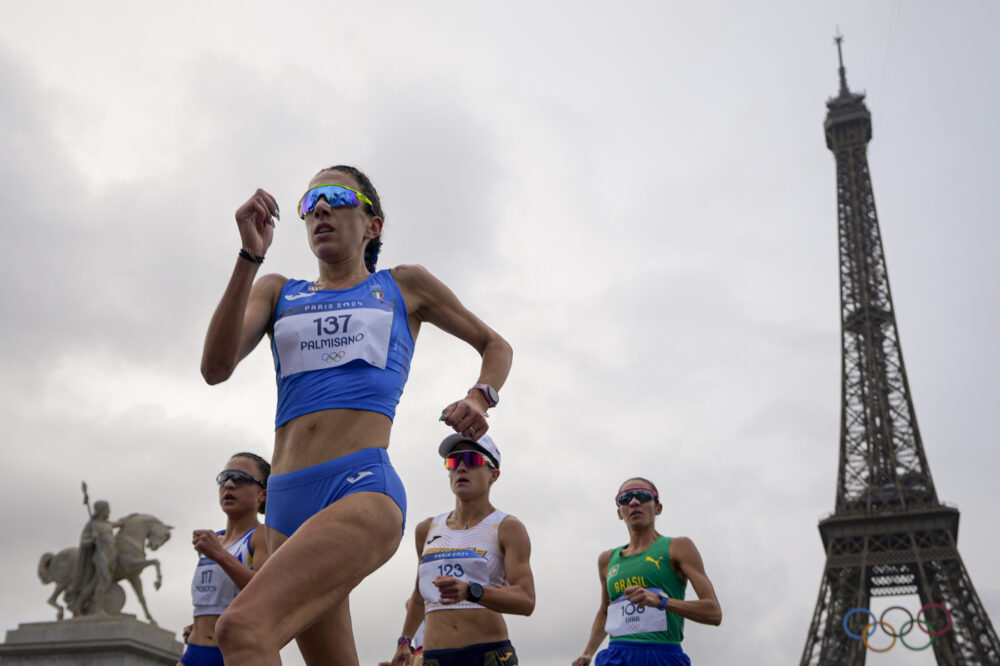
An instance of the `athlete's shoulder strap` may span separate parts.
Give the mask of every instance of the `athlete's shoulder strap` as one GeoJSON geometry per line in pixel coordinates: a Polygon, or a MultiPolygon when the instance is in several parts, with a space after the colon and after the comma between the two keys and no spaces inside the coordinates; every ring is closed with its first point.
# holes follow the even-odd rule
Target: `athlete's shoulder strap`
{"type": "Polygon", "coordinates": [[[497,509],[483,520],[483,524],[494,524],[498,525],[509,515],[502,511],[497,509]]]}
{"type": "Polygon", "coordinates": [[[432,520],[432,526],[437,526],[447,528],[447,518],[451,515],[451,511],[446,512],[435,516],[432,520]]]}

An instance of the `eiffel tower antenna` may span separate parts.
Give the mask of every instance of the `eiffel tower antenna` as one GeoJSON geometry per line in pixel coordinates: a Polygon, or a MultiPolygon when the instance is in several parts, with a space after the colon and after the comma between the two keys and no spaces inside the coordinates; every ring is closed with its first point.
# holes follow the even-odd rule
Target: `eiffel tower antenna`
{"type": "MultiPolygon", "coordinates": [[[[938,664],[1000,665],[1000,641],[973,586],[957,549],[959,510],[939,503],[920,435],[901,351],[867,159],[867,144],[872,138],[871,115],[864,103],[864,94],[852,93],[847,86],[841,35],[837,32],[840,93],[827,101],[826,144],[835,156],[839,235],[842,357],[842,400],[839,466],[834,514],[818,523],[826,557],[819,595],[801,660],[801,666],[863,666],[868,648],[844,630],[845,615],[856,608],[868,609],[871,598],[918,594],[923,611],[920,615],[936,634],[948,624],[947,608],[952,620],[949,630],[935,636],[932,646],[938,664]]],[[[873,620],[863,612],[853,613],[846,626],[860,637],[873,620]]],[[[911,633],[909,642],[920,645],[931,637],[921,631],[911,633]]]]}

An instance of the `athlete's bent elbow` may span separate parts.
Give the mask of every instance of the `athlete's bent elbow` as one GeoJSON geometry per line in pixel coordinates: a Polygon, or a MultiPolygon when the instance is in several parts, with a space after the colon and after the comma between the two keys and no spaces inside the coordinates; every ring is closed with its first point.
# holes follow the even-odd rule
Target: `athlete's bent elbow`
{"type": "Polygon", "coordinates": [[[232,368],[223,366],[220,364],[210,364],[204,361],[201,366],[201,375],[208,385],[215,385],[226,381],[232,374],[232,368]]]}
{"type": "Polygon", "coordinates": [[[499,336],[499,343],[501,343],[501,348],[505,355],[512,363],[513,359],[513,349],[511,345],[503,338],[499,336]]]}
{"type": "Polygon", "coordinates": [[[534,610],[535,606],[535,599],[532,597],[526,601],[526,603],[522,609],[520,614],[527,616],[531,616],[534,610]]]}

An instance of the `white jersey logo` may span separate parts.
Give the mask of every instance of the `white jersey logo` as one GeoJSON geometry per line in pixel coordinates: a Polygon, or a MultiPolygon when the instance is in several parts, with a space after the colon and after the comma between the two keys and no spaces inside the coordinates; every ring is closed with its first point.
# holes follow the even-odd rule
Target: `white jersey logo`
{"type": "Polygon", "coordinates": [[[286,294],[284,298],[287,300],[295,300],[307,297],[315,296],[317,292],[304,292],[297,294],[286,294]]]}
{"type": "Polygon", "coordinates": [[[363,471],[352,477],[348,477],[347,480],[349,483],[353,484],[365,477],[374,474],[370,471],[363,471]]]}

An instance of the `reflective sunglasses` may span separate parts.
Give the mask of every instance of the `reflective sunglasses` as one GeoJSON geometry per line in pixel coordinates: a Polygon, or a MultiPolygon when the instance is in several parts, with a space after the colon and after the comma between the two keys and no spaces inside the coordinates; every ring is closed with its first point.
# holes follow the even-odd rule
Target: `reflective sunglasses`
{"type": "Polygon", "coordinates": [[[346,206],[355,208],[359,206],[361,201],[372,206],[372,201],[361,192],[340,184],[323,184],[309,189],[301,198],[298,205],[299,217],[304,219],[305,215],[313,211],[321,197],[326,199],[327,203],[333,208],[346,206]]]}
{"type": "Polygon", "coordinates": [[[624,506],[630,504],[633,499],[637,499],[639,503],[643,503],[658,499],[658,494],[652,489],[641,488],[639,489],[629,489],[617,495],[616,500],[617,505],[624,506]]]}
{"type": "Polygon", "coordinates": [[[484,454],[472,451],[464,451],[451,454],[445,458],[445,467],[449,470],[457,469],[460,462],[464,462],[467,467],[474,467],[485,466],[494,467],[492,460],[484,454]]]}
{"type": "Polygon", "coordinates": [[[240,470],[228,469],[219,473],[216,478],[217,484],[220,486],[224,485],[227,481],[231,481],[238,486],[242,485],[257,484],[266,489],[266,485],[262,481],[251,475],[240,470]]]}

